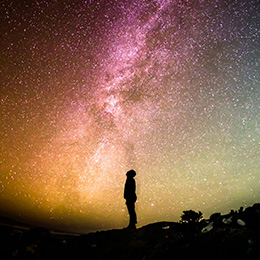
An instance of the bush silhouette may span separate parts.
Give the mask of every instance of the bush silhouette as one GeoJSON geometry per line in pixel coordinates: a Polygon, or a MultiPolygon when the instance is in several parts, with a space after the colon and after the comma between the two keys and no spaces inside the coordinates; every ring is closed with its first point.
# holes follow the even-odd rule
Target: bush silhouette
{"type": "Polygon", "coordinates": [[[203,213],[199,211],[197,212],[196,212],[192,210],[187,210],[189,211],[183,211],[183,214],[181,216],[181,221],[179,222],[184,223],[188,223],[193,224],[197,223],[202,219],[203,213]]]}

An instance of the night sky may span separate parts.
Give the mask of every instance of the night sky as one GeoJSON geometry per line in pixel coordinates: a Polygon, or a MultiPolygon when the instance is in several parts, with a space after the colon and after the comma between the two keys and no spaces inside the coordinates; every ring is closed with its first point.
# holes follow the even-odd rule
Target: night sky
{"type": "Polygon", "coordinates": [[[205,218],[216,212],[225,213],[260,202],[260,84],[259,53],[260,5],[259,0],[96,0],[83,1],[5,0],[0,2],[0,49],[0,215],[70,231],[82,232],[125,227],[128,223],[128,215],[123,196],[126,172],[131,169],[136,170],[137,198],[136,208],[139,226],[158,221],[179,221],[182,212],[189,209],[202,211],[205,218]]]}

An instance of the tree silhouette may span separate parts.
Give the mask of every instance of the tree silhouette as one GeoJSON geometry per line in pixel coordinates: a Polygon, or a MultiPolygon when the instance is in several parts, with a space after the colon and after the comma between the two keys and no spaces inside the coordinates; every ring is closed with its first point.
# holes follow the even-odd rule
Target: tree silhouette
{"type": "Polygon", "coordinates": [[[192,210],[187,210],[189,211],[183,211],[183,214],[181,216],[181,221],[179,222],[184,223],[188,223],[193,224],[197,223],[202,219],[203,213],[200,211],[196,212],[192,210]]]}

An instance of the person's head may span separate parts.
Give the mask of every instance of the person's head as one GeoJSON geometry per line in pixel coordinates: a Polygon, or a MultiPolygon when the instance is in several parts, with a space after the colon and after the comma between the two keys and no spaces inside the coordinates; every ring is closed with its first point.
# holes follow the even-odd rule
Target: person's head
{"type": "Polygon", "coordinates": [[[127,172],[126,175],[127,177],[131,177],[132,178],[136,176],[136,172],[133,170],[131,170],[127,172]]]}

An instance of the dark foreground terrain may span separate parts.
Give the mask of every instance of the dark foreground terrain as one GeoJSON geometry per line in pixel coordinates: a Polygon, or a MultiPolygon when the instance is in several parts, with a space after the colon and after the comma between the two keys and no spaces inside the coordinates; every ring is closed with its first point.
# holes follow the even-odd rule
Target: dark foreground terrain
{"type": "Polygon", "coordinates": [[[244,210],[236,212],[232,211],[228,215],[213,214],[209,220],[203,220],[198,223],[185,223],[163,222],[151,224],[135,230],[112,230],[99,232],[78,236],[53,235],[48,230],[41,228],[34,228],[30,230],[24,230],[8,226],[0,225],[1,244],[0,249],[0,259],[130,259],[139,260],[160,259],[260,259],[260,204],[256,204],[244,210]]]}

